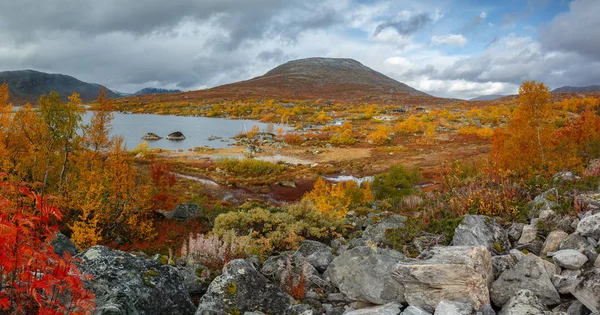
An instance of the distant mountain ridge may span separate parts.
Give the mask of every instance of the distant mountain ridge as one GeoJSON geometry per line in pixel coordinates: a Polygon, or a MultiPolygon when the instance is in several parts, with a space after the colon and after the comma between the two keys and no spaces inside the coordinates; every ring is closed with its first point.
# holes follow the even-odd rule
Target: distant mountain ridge
{"type": "Polygon", "coordinates": [[[132,94],[135,95],[140,95],[157,94],[174,93],[178,93],[182,92],[181,90],[177,89],[169,89],[157,88],[147,87],[149,88],[144,88],[132,94]]]}
{"type": "Polygon", "coordinates": [[[508,95],[483,95],[473,98],[471,98],[470,101],[484,101],[495,100],[506,96],[508,95]]]}
{"type": "MultiPolygon", "coordinates": [[[[393,79],[368,67],[353,59],[339,58],[324,58],[317,57],[289,61],[268,71],[263,75],[246,80],[223,85],[208,89],[184,92],[175,94],[161,94],[149,96],[137,96],[135,102],[180,102],[201,101],[215,99],[274,99],[307,100],[330,102],[376,103],[385,103],[411,106],[416,105],[427,105],[434,106],[456,102],[457,100],[434,97],[393,79]]],[[[127,102],[129,97],[122,100],[127,102]]]]}
{"type": "MultiPolygon", "coordinates": [[[[83,102],[89,102],[97,98],[103,86],[98,84],[84,82],[67,75],[46,73],[33,70],[19,70],[15,71],[8,71],[0,72],[0,84],[7,82],[9,89],[10,101],[18,106],[27,102],[35,103],[41,95],[46,94],[52,91],[58,92],[62,100],[67,102],[67,98],[74,92],[78,93],[83,102]]],[[[120,96],[107,88],[107,96],[110,98],[116,98],[120,96]]]]}
{"type": "Polygon", "coordinates": [[[575,93],[596,92],[600,92],[600,85],[591,85],[593,86],[577,87],[569,86],[565,86],[555,89],[550,92],[554,93],[562,93],[566,92],[575,93]]]}

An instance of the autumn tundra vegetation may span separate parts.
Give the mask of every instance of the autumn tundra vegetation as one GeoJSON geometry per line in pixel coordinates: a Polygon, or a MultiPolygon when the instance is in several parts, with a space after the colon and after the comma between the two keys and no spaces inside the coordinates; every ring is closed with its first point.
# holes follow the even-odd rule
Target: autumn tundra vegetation
{"type": "MultiPolygon", "coordinates": [[[[580,179],[561,186],[561,212],[577,211],[576,196],[579,191],[596,190],[600,182],[600,97],[555,98],[544,84],[532,81],[523,83],[517,97],[482,103],[456,102],[447,106],[425,107],[281,99],[277,100],[222,99],[199,102],[158,102],[136,103],[134,99],[110,101],[103,92],[92,105],[93,116],[89,124],[82,121],[84,110],[78,95],[74,93],[65,103],[56,92],[41,97],[35,106],[28,104],[16,111],[8,101],[8,85],[0,86],[0,312],[87,313],[94,305],[94,296],[84,289],[76,260],[69,255],[58,256],[49,244],[59,231],[71,239],[80,251],[99,244],[119,249],[162,255],[166,264],[180,257],[190,264],[199,263],[208,268],[197,273],[208,282],[216,277],[228,261],[253,255],[263,261],[272,255],[297,248],[305,240],[328,242],[339,238],[352,239],[361,229],[351,218],[365,216],[374,221],[380,211],[401,214],[408,218],[403,227],[385,230],[388,246],[413,257],[421,251],[410,241],[420,235],[436,235],[435,243],[448,245],[464,214],[496,215],[504,224],[525,221],[528,201],[551,186],[555,174],[567,171],[579,174],[580,179]],[[252,119],[291,126],[288,130],[252,131],[237,136],[238,142],[260,147],[256,139],[267,136],[280,147],[271,146],[276,154],[292,153],[309,163],[272,162],[253,152],[244,158],[193,159],[194,155],[213,154],[211,148],[196,148],[184,153],[125,147],[122,138],[110,135],[113,111],[252,119]],[[168,214],[181,203],[195,204],[201,209],[198,215],[184,222],[169,219],[168,214]],[[247,197],[243,202],[229,202],[214,190],[243,190],[247,197]],[[343,172],[372,176],[372,180],[331,182],[330,178],[343,172]],[[284,190],[295,197],[277,201],[275,190],[284,190]],[[222,187],[217,189],[195,178],[209,180],[222,187]]],[[[303,300],[306,280],[282,275],[282,284],[295,299],[303,300]]]]}

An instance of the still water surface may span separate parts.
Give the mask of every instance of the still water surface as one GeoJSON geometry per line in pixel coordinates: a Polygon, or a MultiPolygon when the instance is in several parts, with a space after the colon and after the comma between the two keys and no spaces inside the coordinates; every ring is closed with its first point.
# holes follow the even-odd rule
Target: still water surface
{"type": "MultiPolygon", "coordinates": [[[[233,137],[241,132],[248,131],[254,126],[258,126],[261,131],[268,131],[269,124],[261,123],[257,121],[249,120],[236,120],[221,118],[195,117],[143,114],[132,114],[114,113],[114,118],[112,122],[112,134],[122,136],[128,149],[133,149],[140,143],[145,141],[149,143],[149,147],[153,148],[172,149],[185,149],[203,146],[209,146],[215,148],[222,148],[227,147],[229,143],[234,143],[234,141],[224,142],[220,140],[209,141],[207,138],[211,136],[217,136],[226,139],[233,137]],[[167,140],[165,136],[176,131],[180,131],[185,135],[186,139],[181,141],[175,141],[167,140]],[[152,141],[141,140],[141,137],[147,132],[152,132],[164,138],[160,140],[152,141]]],[[[83,119],[84,123],[89,123],[92,116],[92,112],[86,112],[83,119]]],[[[274,130],[281,126],[273,125],[274,130]]]]}

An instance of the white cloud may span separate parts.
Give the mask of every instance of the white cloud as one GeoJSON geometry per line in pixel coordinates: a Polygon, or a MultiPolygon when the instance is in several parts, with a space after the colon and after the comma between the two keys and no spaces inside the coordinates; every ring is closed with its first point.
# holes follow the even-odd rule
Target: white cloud
{"type": "Polygon", "coordinates": [[[449,45],[462,47],[463,46],[467,43],[467,40],[463,35],[459,34],[449,34],[445,35],[437,36],[432,36],[431,40],[431,44],[436,46],[444,44],[449,45]]]}
{"type": "Polygon", "coordinates": [[[482,12],[479,17],[483,20],[484,19],[487,17],[487,13],[486,12],[482,12]]]}

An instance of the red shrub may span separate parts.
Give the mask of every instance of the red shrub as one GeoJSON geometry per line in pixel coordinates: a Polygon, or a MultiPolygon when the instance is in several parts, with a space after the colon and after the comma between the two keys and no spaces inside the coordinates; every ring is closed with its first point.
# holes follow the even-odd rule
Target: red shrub
{"type": "Polygon", "coordinates": [[[0,181],[0,313],[29,314],[89,314],[94,308],[93,295],[84,289],[80,273],[68,253],[63,259],[56,254],[48,243],[58,232],[55,221],[61,220],[62,215],[56,207],[47,203],[46,199],[32,192],[27,187],[10,184],[0,181]]]}

